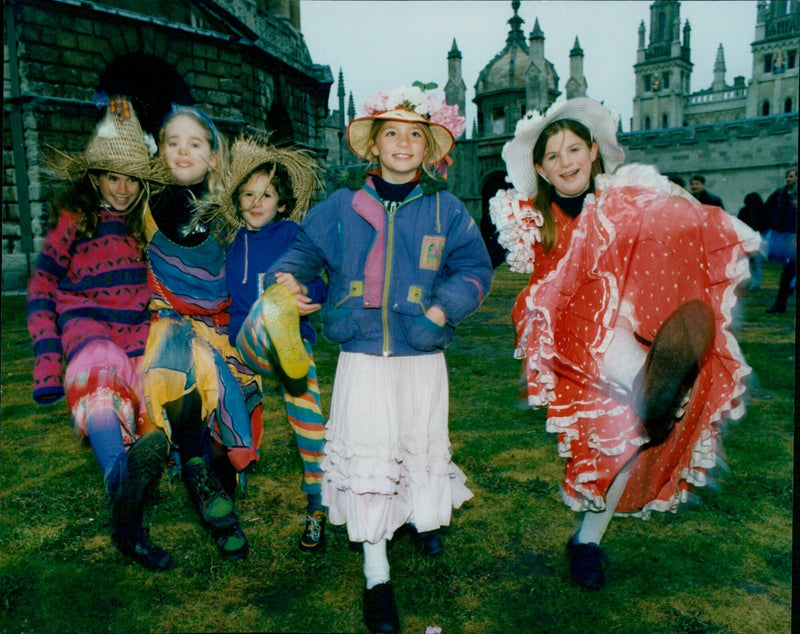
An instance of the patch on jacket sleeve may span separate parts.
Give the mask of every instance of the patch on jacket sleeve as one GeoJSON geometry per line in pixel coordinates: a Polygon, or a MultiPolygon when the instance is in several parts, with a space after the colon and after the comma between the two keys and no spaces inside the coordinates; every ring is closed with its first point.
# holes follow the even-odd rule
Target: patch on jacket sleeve
{"type": "Polygon", "coordinates": [[[424,236],[423,238],[420,256],[419,268],[429,270],[439,270],[445,243],[445,236],[424,236]]]}

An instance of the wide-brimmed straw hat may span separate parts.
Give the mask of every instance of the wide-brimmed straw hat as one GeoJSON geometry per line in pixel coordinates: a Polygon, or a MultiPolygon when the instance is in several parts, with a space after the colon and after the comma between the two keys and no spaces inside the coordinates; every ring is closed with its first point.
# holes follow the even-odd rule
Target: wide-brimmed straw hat
{"type": "Polygon", "coordinates": [[[50,147],[47,162],[48,170],[55,179],[78,182],[90,171],[101,171],[114,172],[134,177],[144,181],[167,183],[173,180],[168,167],[164,162],[153,158],[156,148],[152,137],[146,137],[131,104],[127,99],[116,97],[109,100],[104,118],[97,126],[84,152],[77,154],[69,154],[50,147]]]}
{"type": "Polygon", "coordinates": [[[410,123],[419,123],[429,125],[434,141],[434,147],[430,149],[429,164],[435,164],[442,160],[454,147],[456,138],[463,132],[467,120],[458,114],[458,107],[449,105],[417,87],[411,86],[377,93],[367,100],[362,109],[365,115],[351,121],[347,129],[348,144],[352,151],[360,157],[371,162],[375,159],[369,149],[369,133],[374,120],[396,121],[410,123]]]}
{"type": "Polygon", "coordinates": [[[517,124],[514,138],[505,144],[502,151],[502,157],[505,162],[509,180],[517,191],[533,198],[537,191],[537,180],[533,162],[533,150],[543,130],[554,121],[569,119],[577,121],[589,129],[593,141],[597,143],[606,173],[612,173],[624,161],[625,155],[624,151],[617,141],[616,134],[619,123],[619,114],[611,111],[598,102],[588,98],[574,98],[551,106],[545,114],[535,111],[529,111],[517,124]]]}
{"type": "Polygon", "coordinates": [[[296,222],[300,222],[308,209],[315,193],[321,186],[319,175],[319,167],[313,158],[306,151],[296,148],[281,148],[270,145],[268,133],[253,129],[247,129],[234,141],[230,152],[231,160],[223,178],[224,189],[210,199],[206,212],[209,217],[218,220],[225,229],[234,233],[245,225],[238,208],[237,191],[256,169],[264,165],[281,166],[287,173],[291,182],[292,191],[288,194],[294,201],[294,205],[284,213],[283,217],[296,222]]]}

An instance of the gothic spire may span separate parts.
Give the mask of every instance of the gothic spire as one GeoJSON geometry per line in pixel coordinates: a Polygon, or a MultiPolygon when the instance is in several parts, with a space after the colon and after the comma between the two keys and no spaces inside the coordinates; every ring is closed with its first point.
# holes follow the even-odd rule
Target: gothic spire
{"type": "Polygon", "coordinates": [[[512,0],[512,8],[515,14],[507,21],[511,26],[507,39],[507,45],[515,44],[525,49],[525,37],[521,27],[524,20],[518,16],[518,12],[520,5],[520,0],[512,0]]]}

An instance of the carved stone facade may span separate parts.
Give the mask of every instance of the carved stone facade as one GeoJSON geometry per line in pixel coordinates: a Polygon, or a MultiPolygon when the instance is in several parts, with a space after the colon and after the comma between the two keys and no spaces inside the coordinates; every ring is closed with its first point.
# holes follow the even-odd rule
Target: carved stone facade
{"type": "MultiPolygon", "coordinates": [[[[800,26],[799,0],[760,0],[754,7],[753,76],[747,84],[744,77],[735,77],[732,86],[725,82],[724,50],[720,46],[715,59],[702,61],[714,65],[714,80],[710,88],[690,94],[691,60],[691,26],[680,24],[680,1],[658,0],[650,5],[650,42],[645,46],[646,28],[643,21],[639,28],[638,58],[633,70],[636,80],[631,132],[620,133],[618,138],[626,150],[626,161],[655,164],[663,174],[680,175],[686,180],[697,171],[705,175],[709,189],[721,196],[729,211],[738,211],[745,194],[754,191],[765,197],[783,182],[784,170],[796,164],[798,149],[798,30],[800,26]]],[[[478,105],[478,122],[470,139],[459,140],[453,153],[454,163],[449,169],[450,190],[464,201],[476,221],[488,213],[488,200],[498,189],[508,187],[501,151],[504,143],[511,139],[516,121],[525,110],[547,108],[560,94],[557,74],[543,54],[544,35],[537,20],[527,46],[521,28],[522,19],[517,16],[518,2],[512,2],[514,16],[508,21],[511,27],[505,48],[481,72],[475,86],[474,102],[478,105]]],[[[570,75],[565,84],[567,98],[587,95],[587,81],[583,74],[583,54],[577,38],[570,54],[570,75]]],[[[709,24],[695,25],[702,30],[712,29],[714,16],[709,14],[709,24]]]]}
{"type": "Polygon", "coordinates": [[[759,0],[756,6],[756,21],[754,37],[751,47],[753,54],[753,75],[748,85],[742,76],[735,77],[732,85],[726,83],[724,49],[720,43],[713,66],[714,79],[710,87],[691,94],[689,88],[692,69],[690,38],[691,28],[687,20],[683,27],[683,40],[680,36],[680,3],[675,0],[658,0],[650,6],[650,42],[645,46],[646,27],[643,20],[639,27],[637,62],[634,67],[636,78],[636,93],[631,124],[631,131],[673,128],[794,112],[798,112],[798,49],[800,33],[800,13],[797,0],[759,0]]]}
{"type": "Polygon", "coordinates": [[[194,103],[210,115],[225,134],[235,135],[246,125],[272,130],[274,142],[291,141],[309,148],[325,164],[329,140],[328,97],[333,80],[329,67],[313,63],[302,37],[298,0],[200,0],[196,2],[151,0],[20,0],[5,3],[5,20],[3,233],[2,238],[3,290],[23,288],[42,238],[42,216],[46,194],[42,161],[46,145],[69,151],[81,151],[102,113],[92,102],[97,91],[132,90],[134,104],[145,128],[154,135],[171,102],[194,103]]]}
{"type": "MultiPolygon", "coordinates": [[[[449,189],[464,201],[474,218],[479,219],[488,209],[488,200],[501,188],[509,187],[505,180],[505,167],[501,157],[502,145],[510,139],[519,118],[530,109],[542,110],[549,107],[561,94],[558,75],[552,62],[545,58],[545,33],[537,18],[527,40],[522,28],[524,21],[518,14],[520,2],[515,0],[510,3],[514,15],[507,21],[510,27],[505,46],[480,72],[474,87],[474,102],[477,107],[477,119],[470,139],[459,139],[452,154],[454,164],[448,168],[449,189]]],[[[587,81],[583,74],[583,51],[576,36],[569,60],[570,76],[565,84],[568,97],[586,96],[587,81]]],[[[454,42],[448,57],[449,67],[448,87],[464,80],[453,76],[452,58],[457,53],[459,60],[461,55],[454,42]]],[[[447,101],[455,106],[446,90],[447,101]]]]}

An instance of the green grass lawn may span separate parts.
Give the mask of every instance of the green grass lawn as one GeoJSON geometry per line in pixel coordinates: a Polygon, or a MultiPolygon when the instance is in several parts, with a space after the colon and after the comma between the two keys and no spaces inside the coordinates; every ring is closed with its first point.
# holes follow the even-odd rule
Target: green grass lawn
{"type": "MultiPolygon", "coordinates": [[[[463,468],[475,497],[454,514],[451,526],[443,531],[446,553],[433,561],[419,554],[408,536],[399,536],[390,544],[389,557],[404,632],[423,633],[427,626],[439,626],[445,634],[541,632],[790,632],[791,606],[795,332],[795,307],[786,315],[765,315],[777,288],[778,268],[767,264],[761,292],[743,297],[735,331],[754,373],[747,416],[730,427],[724,437],[727,469],[716,474],[715,486],[703,489],[678,514],[656,514],[649,520],[618,518],[612,522],[603,544],[611,560],[605,589],[592,593],[574,585],[568,573],[564,545],[574,529],[575,516],[561,503],[558,490],[563,466],[553,437],[544,431],[544,412],[527,409],[519,400],[519,362],[512,358],[514,336],[509,314],[513,299],[526,280],[502,266],[486,304],[460,327],[447,355],[451,384],[451,433],[455,461],[463,468]]],[[[319,556],[303,555],[296,546],[305,499],[299,487],[300,461],[274,385],[265,396],[265,435],[260,462],[249,476],[247,491],[238,501],[243,526],[252,544],[247,561],[224,562],[199,524],[182,485],[170,491],[164,478],[152,528],[154,541],[172,552],[174,568],[158,574],[128,562],[110,543],[109,515],[100,474],[90,448],[78,442],[70,429],[65,403],[40,407],[31,398],[32,349],[25,326],[25,306],[23,297],[2,297],[2,423],[0,471],[0,632],[365,632],[361,613],[362,557],[349,544],[344,527],[329,528],[327,550],[319,556]]],[[[315,349],[325,411],[329,405],[337,349],[323,341],[315,349]]]]}

